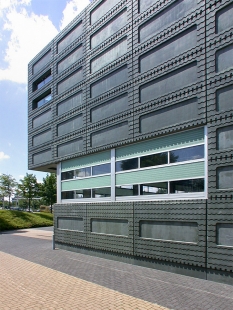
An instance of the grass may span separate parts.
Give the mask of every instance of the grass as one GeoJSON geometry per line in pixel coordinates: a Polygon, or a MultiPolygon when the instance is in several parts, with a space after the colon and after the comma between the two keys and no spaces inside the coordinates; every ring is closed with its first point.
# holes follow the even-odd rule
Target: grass
{"type": "Polygon", "coordinates": [[[34,213],[17,211],[5,210],[0,210],[0,231],[19,229],[22,229],[40,227],[53,226],[53,214],[47,213],[34,213]]]}

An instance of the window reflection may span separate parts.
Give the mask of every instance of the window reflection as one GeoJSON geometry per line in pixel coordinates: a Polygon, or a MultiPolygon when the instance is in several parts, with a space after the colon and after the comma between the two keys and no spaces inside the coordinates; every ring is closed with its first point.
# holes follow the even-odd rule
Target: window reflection
{"type": "Polygon", "coordinates": [[[36,84],[36,89],[40,89],[41,88],[52,80],[52,75],[50,75],[46,77],[41,81],[36,84]]]}
{"type": "Polygon", "coordinates": [[[115,189],[115,191],[116,197],[127,196],[134,196],[138,195],[138,185],[123,185],[121,186],[117,186],[115,189]]]}
{"type": "Polygon", "coordinates": [[[139,168],[138,167],[138,158],[131,158],[133,159],[129,159],[116,162],[116,172],[125,171],[135,169],[139,168]]]}
{"type": "Polygon", "coordinates": [[[168,156],[167,152],[162,153],[156,154],[144,156],[140,158],[140,168],[143,168],[147,167],[160,165],[167,164],[168,162],[168,156]]]}
{"type": "Polygon", "coordinates": [[[109,187],[105,187],[107,188],[98,188],[92,189],[92,198],[110,197],[111,195],[111,188],[109,187]]]}
{"type": "Polygon", "coordinates": [[[167,194],[168,192],[168,183],[166,182],[162,182],[160,183],[154,183],[144,184],[140,185],[140,195],[148,195],[163,194],[167,194]]]}
{"type": "Polygon", "coordinates": [[[92,175],[94,175],[109,174],[111,171],[111,164],[109,163],[100,165],[96,166],[93,166],[92,169],[92,175]]]}
{"type": "Polygon", "coordinates": [[[75,177],[80,178],[91,176],[91,167],[87,167],[85,168],[76,169],[75,171],[75,177]]]}
{"type": "Polygon", "coordinates": [[[170,193],[183,193],[200,192],[204,192],[204,179],[192,179],[188,180],[174,181],[170,182],[170,193]]]}
{"type": "Polygon", "coordinates": [[[52,95],[50,94],[46,96],[37,102],[37,108],[38,108],[47,103],[52,99],[52,95]]]}
{"type": "Polygon", "coordinates": [[[77,199],[82,198],[91,198],[91,189],[82,189],[80,190],[76,190],[76,197],[77,199]]]}
{"type": "Polygon", "coordinates": [[[204,145],[198,145],[200,146],[196,146],[182,149],[176,150],[170,152],[170,163],[182,162],[184,161],[201,159],[204,158],[204,145]]]}

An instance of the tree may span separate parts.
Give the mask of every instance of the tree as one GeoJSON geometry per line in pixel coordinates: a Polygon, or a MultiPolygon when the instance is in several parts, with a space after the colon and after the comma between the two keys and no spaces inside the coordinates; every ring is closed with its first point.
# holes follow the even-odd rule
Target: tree
{"type": "Polygon", "coordinates": [[[3,174],[1,175],[0,176],[0,189],[1,195],[3,198],[4,201],[4,197],[8,197],[8,208],[10,205],[11,196],[14,194],[17,183],[15,179],[11,175],[3,174]]]}
{"type": "Polygon", "coordinates": [[[35,175],[26,173],[26,176],[22,179],[20,179],[18,186],[19,193],[20,193],[22,197],[23,197],[28,200],[28,205],[29,211],[30,211],[32,199],[38,197],[39,193],[39,185],[37,182],[36,176],[35,175]]]}
{"type": "Polygon", "coordinates": [[[57,199],[57,195],[56,180],[56,175],[52,173],[51,174],[47,174],[45,178],[43,178],[43,182],[40,186],[40,194],[43,199],[44,197],[45,202],[49,205],[50,205],[50,210],[52,214],[52,212],[53,204],[56,203],[57,199]]]}

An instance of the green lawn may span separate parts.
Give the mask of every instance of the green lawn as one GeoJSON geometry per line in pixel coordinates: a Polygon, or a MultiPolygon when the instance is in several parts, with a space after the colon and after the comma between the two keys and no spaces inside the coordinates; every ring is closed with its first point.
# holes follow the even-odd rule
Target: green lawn
{"type": "Polygon", "coordinates": [[[36,213],[25,212],[17,211],[4,210],[0,210],[0,231],[19,229],[31,228],[36,227],[40,227],[53,226],[53,214],[40,212],[36,213]]]}

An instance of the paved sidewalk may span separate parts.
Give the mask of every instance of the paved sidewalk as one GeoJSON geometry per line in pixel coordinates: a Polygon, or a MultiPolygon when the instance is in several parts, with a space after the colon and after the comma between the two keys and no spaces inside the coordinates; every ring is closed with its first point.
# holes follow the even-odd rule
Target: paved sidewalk
{"type": "Polygon", "coordinates": [[[0,309],[73,309],[87,310],[110,309],[126,309],[133,310],[137,309],[166,310],[165,308],[153,304],[115,291],[65,274],[51,269],[2,252],[0,252],[0,309]]]}
{"type": "Polygon", "coordinates": [[[60,250],[52,250],[52,228],[21,230],[0,234],[0,309],[102,309],[176,309],[183,310],[196,309],[205,310],[209,309],[214,310],[233,310],[233,286],[226,285],[161,271],[76,253],[60,250]]]}

